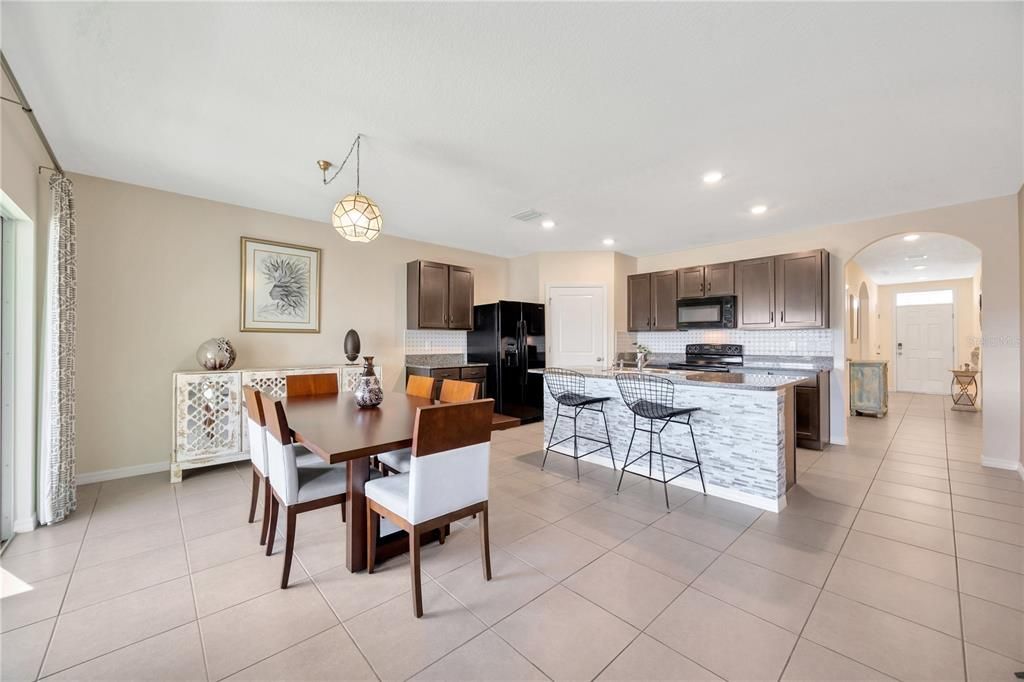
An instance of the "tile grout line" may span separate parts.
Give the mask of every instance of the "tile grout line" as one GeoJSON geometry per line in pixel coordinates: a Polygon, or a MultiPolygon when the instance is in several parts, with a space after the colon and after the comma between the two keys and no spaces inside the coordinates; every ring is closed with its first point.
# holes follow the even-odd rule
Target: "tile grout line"
{"type": "Polygon", "coordinates": [[[84,546],[86,536],[88,532],[92,519],[92,514],[98,501],[102,488],[102,484],[89,510],[89,516],[82,534],[78,550],[76,553],[75,559],[69,572],[68,582],[63,593],[45,649],[36,672],[35,679],[39,679],[49,653],[57,627],[60,621],[64,602],[70,589],[79,557],[84,546]]]}
{"type": "MultiPolygon", "coordinates": [[[[782,669],[777,679],[780,681],[791,663],[793,654],[803,635],[820,599],[821,594],[825,592],[827,584],[832,572],[851,533],[857,517],[863,507],[863,502],[874,483],[877,476],[877,468],[876,473],[861,499],[852,522],[845,535],[842,543],[839,547],[831,564],[820,589],[803,623],[792,648],[782,669]]],[[[886,454],[883,454],[882,460],[884,461],[885,457],[903,422],[906,413],[905,411],[900,415],[900,420],[888,441],[886,448],[886,454]]],[[[861,661],[846,656],[859,664],[869,668],[874,669],[873,667],[861,661]]],[[[835,652],[840,655],[846,655],[835,652]]]]}
{"type": "MultiPolygon", "coordinates": [[[[960,565],[956,534],[956,520],[952,504],[952,485],[950,485],[950,509],[953,549],[955,578],[960,631],[961,651],[963,671],[963,679],[968,681],[968,673],[964,616],[964,603],[960,580],[960,565]]],[[[949,474],[948,439],[944,443],[944,450],[946,457],[947,476],[949,474]]],[[[947,422],[945,408],[943,414],[943,435],[947,436],[946,430],[947,422]]]]}
{"type": "Polygon", "coordinates": [[[199,637],[199,641],[202,652],[205,679],[210,681],[209,664],[206,648],[207,649],[202,626],[200,622],[198,605],[189,555],[188,544],[185,537],[184,521],[181,512],[177,490],[175,488],[174,493],[175,505],[178,515],[178,519],[182,537],[182,542],[185,554],[185,558],[186,568],[195,619],[196,627],[199,637]]]}

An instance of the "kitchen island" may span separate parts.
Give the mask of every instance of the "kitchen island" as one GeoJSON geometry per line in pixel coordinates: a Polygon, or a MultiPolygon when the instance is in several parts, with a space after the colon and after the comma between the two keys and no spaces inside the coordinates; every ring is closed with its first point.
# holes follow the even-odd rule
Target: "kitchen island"
{"type": "MultiPolygon", "coordinates": [[[[787,489],[795,483],[795,419],[793,387],[803,381],[803,377],[751,372],[737,373],[716,373],[666,370],[643,370],[647,373],[668,379],[675,384],[674,406],[700,408],[692,417],[693,433],[698,447],[708,494],[777,512],[785,507],[787,489]]],[[[615,374],[637,371],[596,368],[574,368],[586,376],[586,395],[610,397],[604,406],[616,466],[622,467],[633,433],[633,413],[626,407],[615,381],[615,374]]],[[[693,451],[688,428],[670,423],[661,436],[661,450],[666,453],[692,458],[693,451]]],[[[552,440],[557,404],[546,389],[544,414],[545,444],[572,436],[572,420],[558,419],[557,433],[552,440]]],[[[579,416],[577,433],[603,438],[604,431],[599,414],[584,410],[579,416]]],[[[701,491],[699,473],[694,469],[669,483],[701,491]]],[[[586,461],[612,467],[612,460],[606,447],[587,457],[586,461]]],[[[649,435],[638,431],[630,459],[647,450],[649,435]]],[[[669,478],[690,465],[666,459],[665,467],[669,478]]],[[[648,472],[649,463],[646,457],[628,467],[628,471],[648,472]]],[[[572,438],[551,450],[572,454],[572,438]]],[[[584,453],[597,447],[594,443],[580,439],[578,448],[584,453]]],[[[655,455],[653,466],[655,478],[661,475],[661,460],[655,455]]]]}

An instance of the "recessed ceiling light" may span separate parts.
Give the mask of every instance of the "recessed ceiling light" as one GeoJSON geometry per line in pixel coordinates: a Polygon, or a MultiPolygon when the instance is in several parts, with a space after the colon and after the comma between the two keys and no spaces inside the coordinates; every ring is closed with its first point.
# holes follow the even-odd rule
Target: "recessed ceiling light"
{"type": "Polygon", "coordinates": [[[706,184],[715,184],[721,181],[723,177],[722,172],[718,171],[709,171],[703,175],[703,182],[706,184]]]}
{"type": "Polygon", "coordinates": [[[541,221],[541,227],[545,229],[550,229],[554,228],[556,224],[553,220],[548,218],[541,221]]]}
{"type": "Polygon", "coordinates": [[[917,234],[908,234],[903,237],[903,240],[907,242],[912,242],[918,240],[921,236],[917,234]]]}
{"type": "Polygon", "coordinates": [[[606,246],[611,246],[615,244],[615,243],[614,239],[610,238],[606,238],[601,242],[606,246]]]}
{"type": "Polygon", "coordinates": [[[913,267],[913,269],[918,271],[926,269],[927,266],[923,265],[918,265],[913,267]]]}
{"type": "Polygon", "coordinates": [[[920,255],[916,256],[911,256],[905,257],[904,261],[924,260],[928,258],[928,256],[926,255],[920,255]]]}
{"type": "Polygon", "coordinates": [[[754,215],[761,215],[767,212],[767,205],[756,205],[750,208],[750,213],[754,215]]]}

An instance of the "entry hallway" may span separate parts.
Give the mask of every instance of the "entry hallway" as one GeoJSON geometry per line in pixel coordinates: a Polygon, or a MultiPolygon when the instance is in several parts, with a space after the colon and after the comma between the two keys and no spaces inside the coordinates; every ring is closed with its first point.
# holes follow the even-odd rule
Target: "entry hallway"
{"type": "Polygon", "coordinates": [[[799,482],[781,515],[675,489],[666,515],[661,487],[628,475],[617,497],[611,470],[586,464],[583,482],[576,483],[571,459],[551,455],[546,473],[540,471],[541,424],[493,434],[491,530],[494,580],[482,581],[476,521],[455,527],[447,544],[424,549],[424,618],[410,616],[408,559],[396,558],[371,575],[346,572],[342,523],[337,507],[302,515],[290,589],[279,590],[281,556],[265,557],[258,544],[259,524],[248,525],[249,463],[200,472],[171,487],[165,473],[81,487],[78,511],[66,522],[17,537],[3,557],[2,646],[4,679],[385,679],[477,680],[482,679],[1008,679],[1024,666],[1024,485],[1016,473],[980,467],[980,415],[953,413],[942,398],[893,394],[887,419],[854,418],[848,446],[799,453],[799,482]]]}

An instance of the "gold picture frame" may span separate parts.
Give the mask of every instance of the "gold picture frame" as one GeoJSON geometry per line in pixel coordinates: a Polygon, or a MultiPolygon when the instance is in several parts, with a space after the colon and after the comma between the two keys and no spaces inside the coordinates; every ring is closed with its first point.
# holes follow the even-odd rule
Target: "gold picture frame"
{"type": "Polygon", "coordinates": [[[314,247],[242,236],[240,244],[240,332],[320,333],[321,287],[321,249],[314,247]]]}

